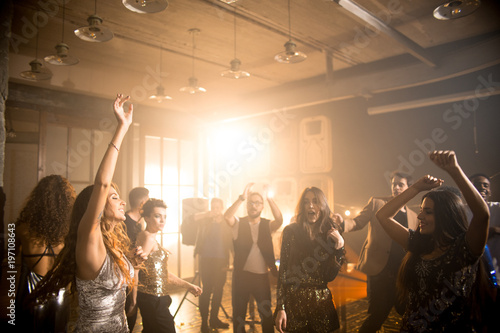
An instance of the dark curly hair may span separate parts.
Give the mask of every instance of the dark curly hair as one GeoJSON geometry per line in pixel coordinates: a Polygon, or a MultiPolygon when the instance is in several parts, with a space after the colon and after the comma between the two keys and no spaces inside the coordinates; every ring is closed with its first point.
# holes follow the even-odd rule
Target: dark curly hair
{"type": "Polygon", "coordinates": [[[76,196],[74,188],[67,179],[59,175],[50,175],[41,179],[28,197],[22,210],[16,222],[16,226],[27,225],[31,237],[52,246],[56,246],[62,243],[69,229],[69,218],[76,196]]]}
{"type": "Polygon", "coordinates": [[[150,216],[150,215],[153,211],[155,207],[165,208],[166,210],[167,206],[163,200],[151,198],[143,205],[141,213],[141,216],[144,217],[150,216]]]}

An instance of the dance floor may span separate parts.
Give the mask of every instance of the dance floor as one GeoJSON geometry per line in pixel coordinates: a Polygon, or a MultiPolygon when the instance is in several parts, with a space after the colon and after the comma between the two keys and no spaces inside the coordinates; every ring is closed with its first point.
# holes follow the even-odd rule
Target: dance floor
{"type": "MultiPolygon", "coordinates": [[[[354,271],[349,274],[345,273],[338,276],[329,286],[333,293],[341,321],[341,328],[337,331],[338,333],[349,332],[357,332],[359,328],[366,316],[367,303],[366,298],[366,288],[365,275],[356,271],[354,271]]],[[[175,317],[176,331],[185,333],[200,332],[201,322],[201,318],[197,307],[198,299],[188,293],[184,300],[185,291],[181,290],[173,290],[171,294],[173,300],[170,309],[173,316],[177,311],[175,317]]],[[[224,289],[222,304],[227,316],[222,309],[219,313],[219,318],[225,322],[230,323],[230,316],[232,315],[231,298],[231,274],[228,274],[228,279],[224,289]]],[[[400,320],[400,316],[393,310],[388,318],[379,332],[399,332],[400,320]]],[[[248,324],[246,328],[248,332],[262,332],[258,322],[253,329],[250,325],[251,320],[250,313],[247,317],[248,324]]],[[[133,330],[134,333],[143,331],[139,312],[138,320],[133,330]]],[[[225,333],[233,332],[232,327],[228,329],[219,329],[218,332],[225,333]]],[[[273,300],[273,309],[275,304],[275,289],[272,290],[273,300]]],[[[260,320],[257,312],[255,309],[255,321],[260,320]]]]}

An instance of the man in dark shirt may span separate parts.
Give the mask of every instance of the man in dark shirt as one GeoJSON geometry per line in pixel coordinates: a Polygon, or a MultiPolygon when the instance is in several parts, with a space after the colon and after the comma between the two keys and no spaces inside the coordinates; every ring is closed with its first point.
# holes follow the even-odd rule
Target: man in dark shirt
{"type": "Polygon", "coordinates": [[[223,211],[224,206],[222,200],[218,198],[211,199],[210,211],[196,214],[194,217],[195,221],[199,221],[198,229],[194,254],[199,256],[199,263],[201,280],[203,287],[203,292],[200,296],[199,301],[199,306],[200,314],[202,319],[201,332],[206,333],[210,332],[210,328],[214,329],[221,328],[225,329],[229,328],[229,324],[221,321],[218,317],[219,309],[220,309],[224,285],[226,281],[229,262],[230,252],[232,252],[232,237],[231,228],[224,222],[223,211]],[[210,303],[211,299],[211,308],[209,312],[210,303]]]}
{"type": "MultiPolygon", "coordinates": [[[[149,200],[149,190],[143,187],[135,187],[129,193],[129,200],[130,210],[126,212],[125,216],[126,218],[125,222],[126,227],[126,231],[131,243],[133,248],[135,245],[137,235],[142,229],[143,220],[141,216],[141,211],[143,204],[149,200]]],[[[133,309],[129,309],[132,299],[132,293],[128,293],[126,301],[127,316],[127,320],[130,331],[132,331],[136,321],[137,315],[137,304],[133,309]]]]}
{"type": "Polygon", "coordinates": [[[125,217],[126,217],[125,224],[127,228],[127,234],[130,240],[132,245],[135,244],[136,238],[138,233],[143,230],[142,225],[141,211],[143,204],[149,200],[149,190],[143,187],[136,187],[131,190],[129,194],[129,201],[130,209],[126,212],[125,217]]]}

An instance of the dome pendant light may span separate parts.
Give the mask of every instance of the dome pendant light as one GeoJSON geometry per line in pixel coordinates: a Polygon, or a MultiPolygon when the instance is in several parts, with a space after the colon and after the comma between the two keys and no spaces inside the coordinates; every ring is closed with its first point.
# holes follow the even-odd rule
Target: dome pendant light
{"type": "Polygon", "coordinates": [[[161,103],[165,100],[172,100],[172,97],[169,96],[165,94],[165,90],[161,83],[162,71],[162,46],[160,46],[160,62],[159,67],[160,71],[159,76],[160,82],[156,89],[156,94],[150,95],[148,99],[155,100],[159,103],[161,103]]]}
{"type": "Polygon", "coordinates": [[[75,35],[81,39],[85,41],[92,42],[105,42],[111,40],[114,36],[112,31],[109,28],[102,26],[103,19],[97,15],[97,0],[95,0],[95,10],[94,14],[89,16],[87,20],[90,25],[83,27],[74,30],[75,35]]]}
{"type": "Polygon", "coordinates": [[[241,61],[236,57],[236,8],[233,13],[234,17],[234,58],[230,63],[231,67],[221,73],[222,78],[223,77],[230,78],[234,79],[245,78],[249,77],[250,75],[248,72],[240,70],[241,61]]]}
{"type": "Polygon", "coordinates": [[[68,54],[69,46],[64,43],[64,34],[65,12],[65,1],[63,1],[63,9],[62,14],[63,12],[62,23],[62,38],[61,42],[55,46],[56,50],[56,54],[44,57],[45,62],[55,65],[74,65],[79,63],[79,59],[68,54]]]}
{"type": "Polygon", "coordinates": [[[201,93],[206,92],[206,91],[207,90],[202,87],[198,86],[198,79],[195,77],[194,72],[194,61],[195,39],[195,34],[199,33],[201,31],[197,28],[193,28],[188,30],[188,32],[192,34],[192,75],[188,80],[188,86],[182,87],[179,91],[184,92],[191,94],[201,93]]]}
{"type": "Polygon", "coordinates": [[[459,18],[466,16],[472,13],[478,9],[481,3],[480,0],[452,0],[435,8],[433,12],[433,16],[437,19],[442,20],[447,20],[459,18]]]}
{"type": "Polygon", "coordinates": [[[46,80],[51,79],[52,73],[49,69],[43,66],[40,60],[38,60],[38,39],[39,31],[38,22],[37,20],[36,29],[37,33],[36,38],[36,46],[35,59],[30,62],[29,64],[31,68],[30,70],[21,72],[20,75],[23,78],[28,80],[35,81],[46,80]]]}
{"type": "Polygon", "coordinates": [[[122,0],[122,4],[131,11],[138,13],[155,13],[160,12],[164,10],[168,7],[168,0],[122,0]]]}
{"type": "Polygon", "coordinates": [[[284,45],[286,50],[277,54],[276,54],[274,58],[277,62],[282,63],[296,63],[304,61],[307,57],[307,55],[299,51],[295,51],[296,45],[291,38],[291,23],[290,4],[290,0],[288,0],[288,5],[289,27],[289,39],[284,45]]]}

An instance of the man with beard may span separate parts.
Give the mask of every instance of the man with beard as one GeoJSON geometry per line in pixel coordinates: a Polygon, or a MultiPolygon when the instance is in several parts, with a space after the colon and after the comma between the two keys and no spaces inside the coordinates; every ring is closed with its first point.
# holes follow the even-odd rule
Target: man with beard
{"type": "Polygon", "coordinates": [[[283,222],[282,214],[273,200],[267,196],[267,187],[263,196],[256,192],[251,192],[252,183],[248,183],[243,192],[224,215],[226,222],[232,227],[234,246],[234,267],[232,283],[233,329],[235,333],[245,332],[245,318],[250,294],[255,298],[261,320],[263,333],[270,333],[274,332],[272,313],[271,293],[268,273],[269,269],[273,275],[277,275],[271,233],[279,229],[283,222]],[[270,206],[274,221],[260,217],[266,199],[270,206]],[[247,216],[240,218],[234,216],[240,206],[247,199],[247,216]]]}
{"type": "MultiPolygon", "coordinates": [[[[360,230],[369,224],[368,234],[361,251],[357,268],[359,270],[367,275],[368,316],[360,328],[359,333],[375,332],[380,329],[395,304],[399,313],[404,310],[397,307],[396,282],[399,268],[405,253],[402,247],[393,241],[384,230],[376,218],[375,214],[387,202],[407,189],[411,184],[411,176],[396,171],[391,174],[391,181],[392,197],[372,197],[360,213],[355,218],[342,221],[342,216],[335,214],[344,228],[344,232],[360,230]]],[[[395,217],[400,224],[415,231],[418,225],[417,214],[404,206],[395,217]]]]}

